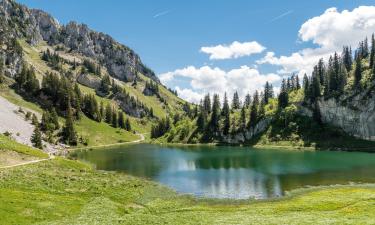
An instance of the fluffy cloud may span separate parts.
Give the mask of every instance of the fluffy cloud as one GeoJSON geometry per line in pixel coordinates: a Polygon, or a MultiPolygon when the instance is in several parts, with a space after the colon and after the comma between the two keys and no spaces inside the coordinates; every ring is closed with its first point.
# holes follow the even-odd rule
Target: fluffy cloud
{"type": "Polygon", "coordinates": [[[213,60],[217,60],[228,59],[237,58],[263,52],[265,49],[265,47],[261,45],[257,42],[255,41],[249,42],[245,42],[241,43],[236,41],[228,45],[220,45],[207,47],[203,47],[199,50],[202,52],[210,55],[210,59],[213,60]]]}
{"type": "Polygon", "coordinates": [[[188,67],[159,75],[159,77],[165,84],[178,77],[190,78],[190,88],[183,89],[176,87],[179,96],[189,101],[195,102],[197,103],[205,93],[218,93],[222,98],[226,91],[230,97],[237,90],[242,99],[247,93],[251,93],[262,88],[266,81],[268,81],[272,83],[280,81],[281,77],[275,74],[260,74],[258,70],[245,66],[235,69],[229,71],[225,71],[217,67],[213,68],[208,66],[197,68],[193,66],[188,67]]]}
{"type": "Polygon", "coordinates": [[[343,45],[349,45],[356,47],[359,42],[365,38],[363,37],[370,36],[375,30],[375,6],[361,6],[352,10],[353,11],[344,10],[340,12],[335,8],[329,8],[322,15],[307,20],[301,27],[298,33],[299,37],[302,42],[308,42],[310,41],[319,46],[315,48],[308,48],[292,54],[288,56],[284,56],[276,57],[274,52],[268,52],[265,57],[257,61],[258,64],[268,63],[266,64],[278,65],[283,68],[277,72],[282,73],[298,72],[301,74],[305,72],[310,73],[313,67],[320,58],[326,58],[335,51],[341,52],[343,45]]]}

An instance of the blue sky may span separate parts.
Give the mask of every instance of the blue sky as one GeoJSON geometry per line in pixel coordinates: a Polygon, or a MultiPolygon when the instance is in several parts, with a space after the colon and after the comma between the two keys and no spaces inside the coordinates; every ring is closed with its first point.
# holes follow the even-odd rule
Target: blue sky
{"type": "MultiPolygon", "coordinates": [[[[280,81],[275,75],[282,77],[291,72],[309,72],[310,62],[303,69],[296,65],[291,66],[289,61],[279,62],[282,56],[289,57],[298,52],[302,55],[304,61],[309,61],[301,51],[308,48],[317,49],[312,55],[326,56],[327,52],[335,50],[344,40],[356,44],[358,37],[342,40],[335,44],[327,44],[327,40],[337,38],[333,34],[322,41],[323,34],[313,29],[326,29],[326,24],[330,25],[336,20],[345,20],[344,16],[340,16],[343,10],[352,11],[360,6],[369,6],[374,5],[375,1],[283,1],[269,0],[259,1],[233,0],[212,0],[200,1],[196,0],[184,1],[160,0],[152,1],[140,0],[134,1],[100,0],[56,0],[52,1],[44,0],[18,0],[29,7],[43,9],[51,14],[64,24],[72,20],[86,24],[95,30],[107,33],[120,42],[134,49],[141,57],[143,62],[153,69],[156,73],[162,75],[170,72],[169,79],[162,79],[166,85],[181,91],[182,97],[189,100],[194,101],[205,92],[221,92],[223,88],[230,93],[236,89],[246,89],[241,91],[241,95],[252,91],[263,84],[265,78],[270,78],[277,86],[280,81]],[[202,47],[210,47],[219,45],[228,46],[235,41],[239,43],[255,42],[264,47],[262,52],[223,59],[210,59],[210,55],[200,51],[202,47]],[[318,28],[314,28],[314,24],[308,24],[303,38],[299,32],[302,25],[312,18],[322,16],[322,20],[317,20],[318,28]],[[212,82],[217,72],[219,77],[218,81],[225,79],[226,85],[206,85],[199,82],[212,82]],[[251,85],[241,85],[229,83],[232,75],[237,79],[254,83],[251,85]],[[333,7],[337,8],[337,13],[325,14],[326,10],[333,7]],[[267,61],[259,62],[267,53],[269,57],[267,61]],[[190,71],[180,71],[190,66],[190,71]]],[[[373,17],[360,18],[353,16],[353,21],[369,20],[373,17]]],[[[367,35],[371,30],[365,25],[362,30],[367,35]]],[[[350,36],[354,28],[345,31],[350,36]]],[[[372,15],[372,9],[365,9],[372,15]]]]}

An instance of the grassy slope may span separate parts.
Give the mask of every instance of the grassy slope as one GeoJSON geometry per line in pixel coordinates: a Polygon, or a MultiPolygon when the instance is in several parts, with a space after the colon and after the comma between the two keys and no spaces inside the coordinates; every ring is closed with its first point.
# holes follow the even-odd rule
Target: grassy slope
{"type": "Polygon", "coordinates": [[[48,154],[45,153],[37,149],[32,148],[28,146],[21,144],[20,144],[1,134],[0,135],[0,150],[5,150],[14,151],[21,154],[32,156],[40,158],[48,158],[48,154]]]}
{"type": "Polygon", "coordinates": [[[245,201],[235,202],[229,201],[199,200],[185,196],[180,196],[168,189],[149,181],[118,173],[95,171],[81,163],[58,158],[53,160],[6,170],[0,170],[0,212],[3,224],[27,224],[39,222],[58,224],[199,224],[342,224],[370,224],[375,223],[375,218],[371,215],[375,214],[375,186],[341,186],[304,191],[287,198],[270,201],[245,201]]]}
{"type": "MultiPolygon", "coordinates": [[[[173,94],[163,86],[159,86],[160,95],[168,102],[167,106],[163,103],[155,96],[146,96],[142,93],[146,82],[150,80],[149,78],[139,73],[140,80],[135,88],[129,83],[121,82],[122,86],[126,89],[129,94],[135,97],[142,102],[148,107],[152,107],[154,111],[154,115],[160,118],[165,117],[168,113],[173,114],[181,112],[184,101],[173,94]]],[[[140,137],[128,132],[122,132],[122,135],[119,134],[118,129],[113,129],[104,123],[97,124],[97,123],[86,118],[85,118],[77,123],[77,130],[81,132],[84,137],[94,137],[89,139],[89,145],[100,145],[137,140],[140,137]]],[[[25,41],[19,40],[24,50],[25,60],[35,68],[38,76],[41,79],[44,73],[52,70],[40,57],[40,52],[46,49],[48,46],[43,42],[36,46],[30,46],[25,41]]],[[[147,140],[151,129],[151,121],[144,119],[140,119],[129,116],[133,130],[139,133],[145,134],[147,140]]],[[[21,101],[19,97],[11,89],[0,94],[16,104],[41,112],[40,108],[31,103],[25,101],[21,101]]],[[[85,86],[79,85],[82,92],[88,94],[95,94],[95,90],[85,86]]],[[[116,103],[110,99],[101,97],[96,95],[97,100],[105,104],[110,103],[115,105],[116,103]]],[[[71,55],[67,53],[58,53],[65,57],[76,58],[78,62],[84,59],[77,55],[71,55]]],[[[66,69],[69,67],[65,64],[66,69]]],[[[103,72],[106,73],[105,69],[103,72]]]]}
{"type": "MultiPolygon", "coordinates": [[[[98,123],[89,119],[83,115],[81,120],[76,123],[76,128],[80,135],[86,138],[89,138],[89,146],[110,144],[133,141],[139,139],[139,136],[126,131],[113,128],[105,123],[98,123]]],[[[26,61],[36,69],[36,73],[39,79],[42,79],[43,74],[51,70],[45,62],[39,58],[41,49],[45,49],[46,45],[42,42],[39,46],[32,47],[22,40],[20,42],[24,50],[24,54],[26,61]]],[[[11,89],[7,87],[2,87],[0,90],[0,95],[13,103],[28,109],[30,109],[40,113],[43,111],[38,105],[25,100],[11,89]]],[[[138,132],[143,133],[150,131],[150,125],[146,125],[140,120],[130,117],[132,128],[138,132]]],[[[80,87],[83,93],[96,93],[91,89],[81,85],[80,87]]],[[[97,97],[99,101],[106,103],[111,100],[108,99],[97,97]]],[[[9,86],[12,82],[9,78],[7,82],[9,86]]],[[[64,121],[61,117],[59,121],[63,122],[64,121]]]]}

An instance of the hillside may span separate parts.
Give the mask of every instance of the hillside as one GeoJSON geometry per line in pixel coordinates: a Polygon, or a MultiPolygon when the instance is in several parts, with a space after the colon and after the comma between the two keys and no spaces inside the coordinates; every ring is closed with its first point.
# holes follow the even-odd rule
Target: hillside
{"type": "Polygon", "coordinates": [[[207,143],[286,147],[300,148],[371,151],[375,148],[375,129],[373,125],[375,120],[375,39],[373,34],[369,46],[367,38],[360,43],[354,54],[350,51],[352,47],[344,46],[342,54],[334,53],[327,62],[322,59],[318,62],[310,76],[305,75],[301,83],[299,76],[294,74],[283,80],[280,92],[276,97],[273,92],[273,87],[267,82],[262,91],[256,91],[252,96],[248,95],[241,106],[237,93],[233,97],[231,107],[226,96],[222,105],[218,95],[206,96],[195,111],[176,123],[167,121],[159,124],[155,132],[157,138],[156,142],[167,143],[207,143]]]}
{"type": "Polygon", "coordinates": [[[72,113],[77,139],[66,144],[92,146],[127,142],[137,140],[143,135],[149,136],[152,124],[156,123],[159,119],[179,114],[184,114],[183,107],[187,103],[163,86],[153,72],[142,63],[139,56],[131,49],[117,42],[108,35],[91,30],[85,25],[72,22],[62,26],[50,15],[40,10],[30,9],[11,0],[3,0],[0,4],[0,11],[1,17],[6,19],[0,22],[0,57],[2,82],[0,94],[12,103],[28,110],[38,112],[40,120],[43,114],[55,110],[59,117],[60,128],[46,132],[43,136],[49,139],[54,143],[62,138],[63,126],[70,110],[72,113]],[[110,119],[105,113],[106,109],[111,110],[110,119]],[[65,95],[68,99],[61,97],[65,95]]]}

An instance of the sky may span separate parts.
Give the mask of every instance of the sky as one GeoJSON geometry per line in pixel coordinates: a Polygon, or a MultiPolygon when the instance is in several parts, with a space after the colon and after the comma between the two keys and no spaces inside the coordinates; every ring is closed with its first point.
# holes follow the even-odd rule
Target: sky
{"type": "Polygon", "coordinates": [[[262,89],[266,81],[271,82],[277,91],[283,78],[295,72],[301,76],[305,73],[310,74],[313,66],[321,58],[326,58],[335,51],[341,52],[342,45],[351,45],[356,48],[358,42],[375,32],[375,1],[363,0],[350,1],[344,0],[288,1],[268,0],[258,1],[236,0],[191,0],[187,1],[163,0],[139,0],[135,1],[125,0],[121,1],[115,0],[17,0],[29,7],[41,9],[51,14],[63,25],[72,20],[86,24],[92,29],[109,34],[118,41],[134,49],[140,56],[144,64],[154,70],[164,85],[177,90],[180,97],[192,102],[198,102],[205,93],[219,93],[222,97],[225,91],[230,97],[236,90],[242,98],[247,94],[262,89]]]}

